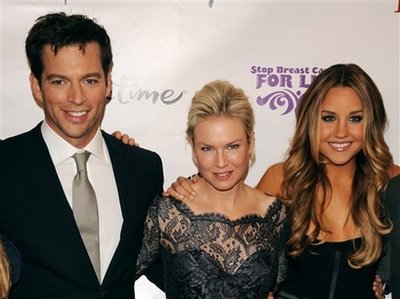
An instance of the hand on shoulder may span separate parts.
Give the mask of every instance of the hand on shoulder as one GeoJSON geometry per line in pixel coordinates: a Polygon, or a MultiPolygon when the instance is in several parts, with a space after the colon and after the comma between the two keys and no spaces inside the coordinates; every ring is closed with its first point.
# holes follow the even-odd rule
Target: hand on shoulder
{"type": "Polygon", "coordinates": [[[129,135],[121,133],[120,131],[116,131],[111,134],[111,135],[115,137],[117,139],[121,141],[122,143],[127,144],[131,146],[140,146],[133,137],[130,137],[129,135]]]}

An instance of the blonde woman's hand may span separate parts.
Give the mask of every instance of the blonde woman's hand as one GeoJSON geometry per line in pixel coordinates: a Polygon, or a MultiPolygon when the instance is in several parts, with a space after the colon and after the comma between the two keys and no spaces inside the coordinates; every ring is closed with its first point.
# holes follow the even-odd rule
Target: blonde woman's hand
{"type": "Polygon", "coordinates": [[[133,146],[139,146],[138,142],[137,144],[134,138],[129,136],[130,135],[124,134],[123,135],[120,131],[116,131],[112,133],[112,137],[113,136],[117,139],[121,141],[125,144],[127,144],[133,146]]]}

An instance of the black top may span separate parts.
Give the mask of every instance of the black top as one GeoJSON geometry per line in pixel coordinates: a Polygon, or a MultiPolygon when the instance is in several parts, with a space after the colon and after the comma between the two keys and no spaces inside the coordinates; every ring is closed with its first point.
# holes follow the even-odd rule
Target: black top
{"type": "Polygon", "coordinates": [[[354,252],[361,245],[361,238],[340,242],[328,242],[318,245],[314,243],[298,257],[292,257],[288,258],[288,267],[286,279],[279,287],[280,290],[293,295],[298,298],[323,299],[362,299],[375,298],[372,289],[374,279],[377,268],[377,262],[373,265],[359,269],[355,269],[350,266],[347,261],[347,255],[354,252]]]}
{"type": "Polygon", "coordinates": [[[277,199],[268,207],[264,216],[254,215],[248,215],[233,221],[220,214],[210,213],[195,215],[191,209],[182,201],[172,198],[157,198],[151,207],[146,221],[143,246],[138,259],[138,276],[150,264],[161,255],[164,268],[165,289],[166,297],[171,299],[218,298],[254,299],[259,298],[265,299],[269,291],[276,287],[277,280],[281,280],[285,265],[284,252],[284,247],[288,234],[288,226],[286,218],[286,211],[281,202],[277,199]]]}
{"type": "Polygon", "coordinates": [[[389,284],[388,284],[392,299],[400,299],[400,174],[390,180],[385,193],[385,203],[391,220],[393,224],[393,229],[389,237],[389,249],[383,257],[381,271],[379,274],[383,279],[390,279],[389,284]]]}

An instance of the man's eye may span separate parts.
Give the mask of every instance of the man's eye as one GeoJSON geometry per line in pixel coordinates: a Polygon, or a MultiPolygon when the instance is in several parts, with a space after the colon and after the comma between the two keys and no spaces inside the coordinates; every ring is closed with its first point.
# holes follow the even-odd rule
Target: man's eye
{"type": "Polygon", "coordinates": [[[89,78],[91,79],[86,79],[86,83],[89,85],[93,85],[97,84],[98,80],[96,79],[89,78]]]}
{"type": "Polygon", "coordinates": [[[56,85],[61,85],[65,82],[64,81],[60,79],[61,80],[53,80],[51,83],[51,84],[56,85]]]}

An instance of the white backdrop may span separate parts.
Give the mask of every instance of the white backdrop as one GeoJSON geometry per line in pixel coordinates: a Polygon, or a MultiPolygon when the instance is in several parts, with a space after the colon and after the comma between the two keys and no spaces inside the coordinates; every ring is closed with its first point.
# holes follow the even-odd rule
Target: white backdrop
{"type": "MultiPolygon", "coordinates": [[[[24,39],[37,16],[53,11],[61,11],[86,14],[97,19],[107,30],[112,40],[114,56],[113,85],[113,98],[108,107],[102,128],[111,132],[118,129],[135,137],[141,146],[154,150],[163,157],[166,187],[179,175],[189,175],[195,172],[184,134],[188,107],[193,93],[212,79],[226,79],[243,88],[250,97],[256,116],[256,140],[257,160],[246,181],[254,186],[268,166],[283,159],[293,129],[295,108],[298,98],[319,71],[333,64],[355,62],[366,70],[376,82],[383,95],[390,123],[386,137],[395,159],[399,164],[400,152],[399,95],[400,13],[396,13],[400,6],[400,0],[316,1],[219,0],[177,1],[160,0],[124,1],[81,1],[65,0],[19,1],[1,0],[0,139],[31,129],[42,117],[42,111],[35,105],[30,93],[28,81],[29,72],[24,53],[24,39]]],[[[142,282],[137,286],[138,298],[164,298],[153,288],[142,282]]]]}

